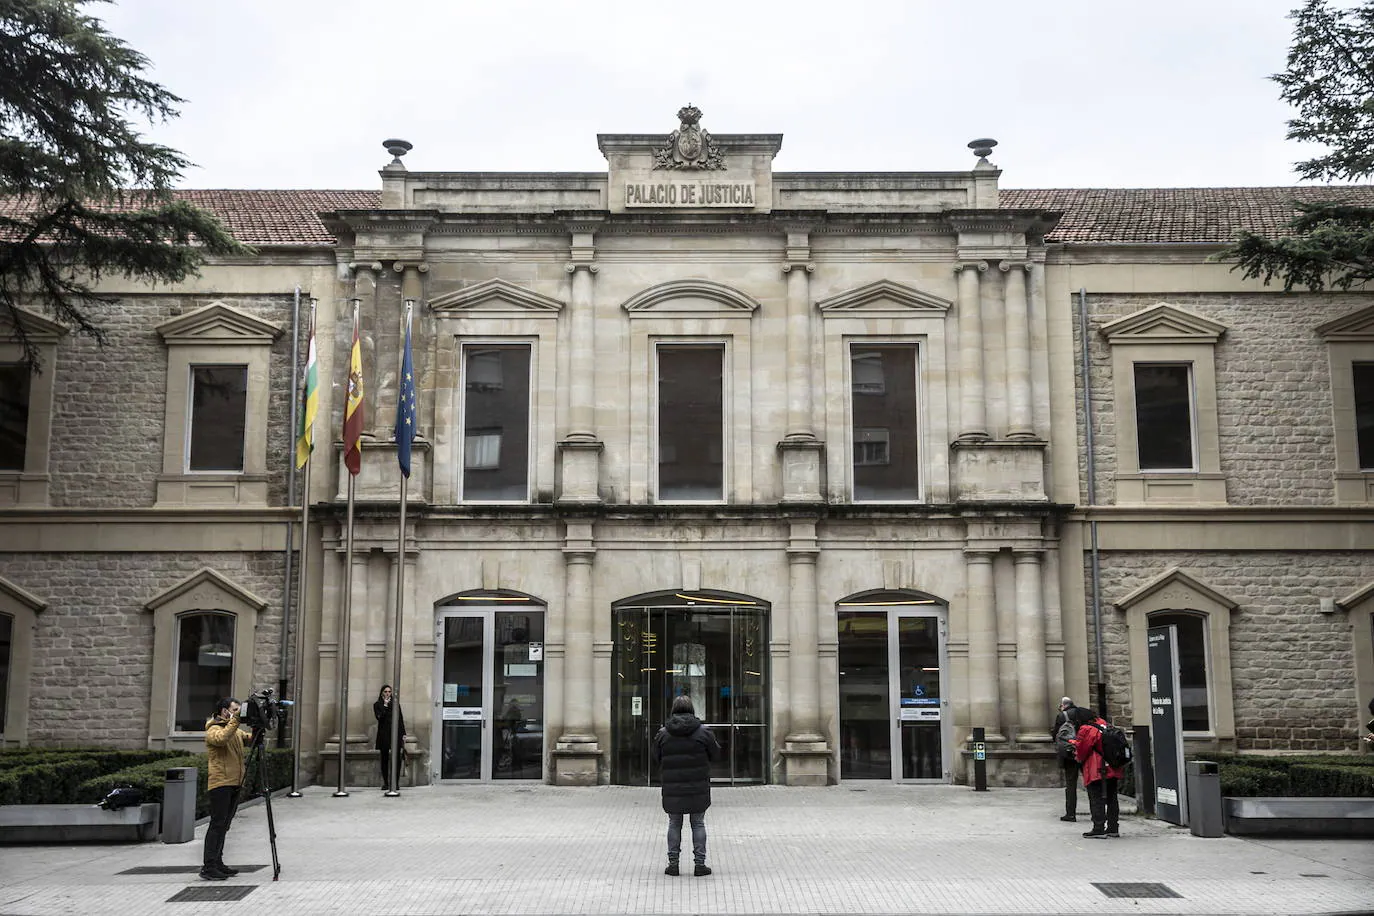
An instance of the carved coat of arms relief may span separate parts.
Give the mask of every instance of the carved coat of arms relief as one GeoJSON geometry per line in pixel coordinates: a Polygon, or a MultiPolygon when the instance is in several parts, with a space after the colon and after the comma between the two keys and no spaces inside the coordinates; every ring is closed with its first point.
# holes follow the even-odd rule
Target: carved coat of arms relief
{"type": "Polygon", "coordinates": [[[654,169],[687,170],[725,170],[724,155],[706,130],[698,125],[703,113],[692,104],[678,110],[679,128],[670,134],[665,145],[654,152],[655,160],[654,169]]]}

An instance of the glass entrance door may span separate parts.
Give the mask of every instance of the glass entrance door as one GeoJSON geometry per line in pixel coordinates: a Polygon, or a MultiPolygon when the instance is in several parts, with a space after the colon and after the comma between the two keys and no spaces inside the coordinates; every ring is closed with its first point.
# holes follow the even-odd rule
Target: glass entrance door
{"type": "Polygon", "coordinates": [[[712,729],[725,754],[712,768],[712,782],[720,785],[767,782],[768,747],[767,726],[767,610],[753,602],[714,599],[718,604],[703,604],[708,599],[678,599],[684,603],[649,607],[623,607],[616,609],[613,699],[613,783],[628,785],[658,785],[658,769],[652,758],[652,740],[667,718],[674,697],[685,694],[691,697],[698,717],[712,729]]]}
{"type": "Polygon", "coordinates": [[[903,781],[945,781],[949,770],[946,735],[948,730],[944,619],[942,613],[884,607],[846,602],[838,611],[839,708],[842,779],[885,779],[903,781]]]}
{"type": "Polygon", "coordinates": [[[437,762],[436,780],[469,781],[543,779],[543,668],[544,618],[541,610],[475,607],[441,612],[437,627],[435,728],[433,760],[437,762]]]}

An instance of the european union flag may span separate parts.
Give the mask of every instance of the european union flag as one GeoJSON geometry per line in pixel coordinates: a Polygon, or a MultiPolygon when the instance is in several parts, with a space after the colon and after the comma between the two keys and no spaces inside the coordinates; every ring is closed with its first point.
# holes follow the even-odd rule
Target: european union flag
{"type": "Polygon", "coordinates": [[[395,438],[399,465],[403,475],[408,479],[411,472],[411,457],[412,443],[416,434],[417,412],[417,403],[414,379],[410,325],[407,321],[401,371],[395,430],[395,438]]]}

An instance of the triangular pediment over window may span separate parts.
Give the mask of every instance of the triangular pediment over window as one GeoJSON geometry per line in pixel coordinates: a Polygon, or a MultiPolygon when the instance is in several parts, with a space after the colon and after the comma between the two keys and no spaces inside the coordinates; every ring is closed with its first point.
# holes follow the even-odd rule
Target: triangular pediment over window
{"type": "Polygon", "coordinates": [[[1239,605],[1234,601],[1210,588],[1177,567],[1173,567],[1112,604],[1119,610],[1125,611],[1149,599],[1150,610],[1166,609],[1208,611],[1235,611],[1239,605]]]}
{"type": "Polygon", "coordinates": [[[1345,610],[1352,610],[1361,604],[1368,600],[1374,599],[1374,582],[1372,582],[1342,598],[1336,600],[1335,605],[1345,610]]]}
{"type": "Polygon", "coordinates": [[[705,279],[685,279],[660,284],[647,288],[624,302],[622,307],[633,317],[638,316],[682,314],[748,317],[761,305],[752,297],[728,285],[705,279]]]}
{"type": "Polygon", "coordinates": [[[549,297],[500,278],[493,278],[464,289],[447,293],[430,300],[430,310],[441,315],[460,316],[475,315],[541,317],[556,317],[565,305],[563,301],[549,297]]]}
{"type": "Polygon", "coordinates": [[[1227,328],[1219,323],[1166,303],[1160,303],[1102,326],[1101,333],[1112,343],[1216,343],[1227,328]]]}
{"type": "Polygon", "coordinates": [[[172,602],[177,602],[187,608],[211,610],[218,609],[233,611],[261,611],[267,608],[267,602],[249,591],[237,585],[223,575],[209,568],[205,568],[184,579],[150,599],[145,605],[146,610],[154,611],[172,602]]]}
{"type": "MultiPolygon", "coordinates": [[[[52,343],[68,332],[68,328],[50,319],[25,310],[18,310],[19,322],[28,338],[35,343],[52,343]]],[[[12,315],[6,311],[0,314],[0,343],[13,343],[17,339],[14,333],[14,323],[12,315]]]]}
{"type": "Polygon", "coordinates": [[[1316,328],[1317,334],[1328,342],[1374,342],[1374,306],[1370,306],[1321,325],[1316,328]]]}
{"type": "Polygon", "coordinates": [[[817,306],[824,316],[833,317],[855,313],[875,317],[912,317],[916,313],[946,313],[954,303],[940,297],[888,280],[881,280],[876,282],[852,289],[819,301],[817,306]]]}
{"type": "Polygon", "coordinates": [[[20,606],[35,612],[41,612],[47,607],[47,603],[33,594],[4,578],[0,576],[0,608],[3,608],[4,599],[15,602],[20,606]]]}
{"type": "Polygon", "coordinates": [[[283,331],[278,326],[221,302],[214,302],[206,306],[158,325],[155,329],[167,344],[207,344],[270,345],[283,331]]]}

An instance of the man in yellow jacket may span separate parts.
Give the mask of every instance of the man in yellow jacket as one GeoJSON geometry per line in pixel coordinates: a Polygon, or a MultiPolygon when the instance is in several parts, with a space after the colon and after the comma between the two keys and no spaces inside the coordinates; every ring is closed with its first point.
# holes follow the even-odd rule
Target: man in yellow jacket
{"type": "Polygon", "coordinates": [[[223,849],[227,833],[235,813],[245,773],[244,740],[251,738],[251,731],[240,726],[240,702],[233,698],[225,698],[217,701],[215,714],[206,722],[205,737],[208,759],[208,792],[210,807],[210,824],[205,837],[202,868],[199,874],[205,880],[223,880],[239,872],[229,867],[223,862],[223,849]]]}

